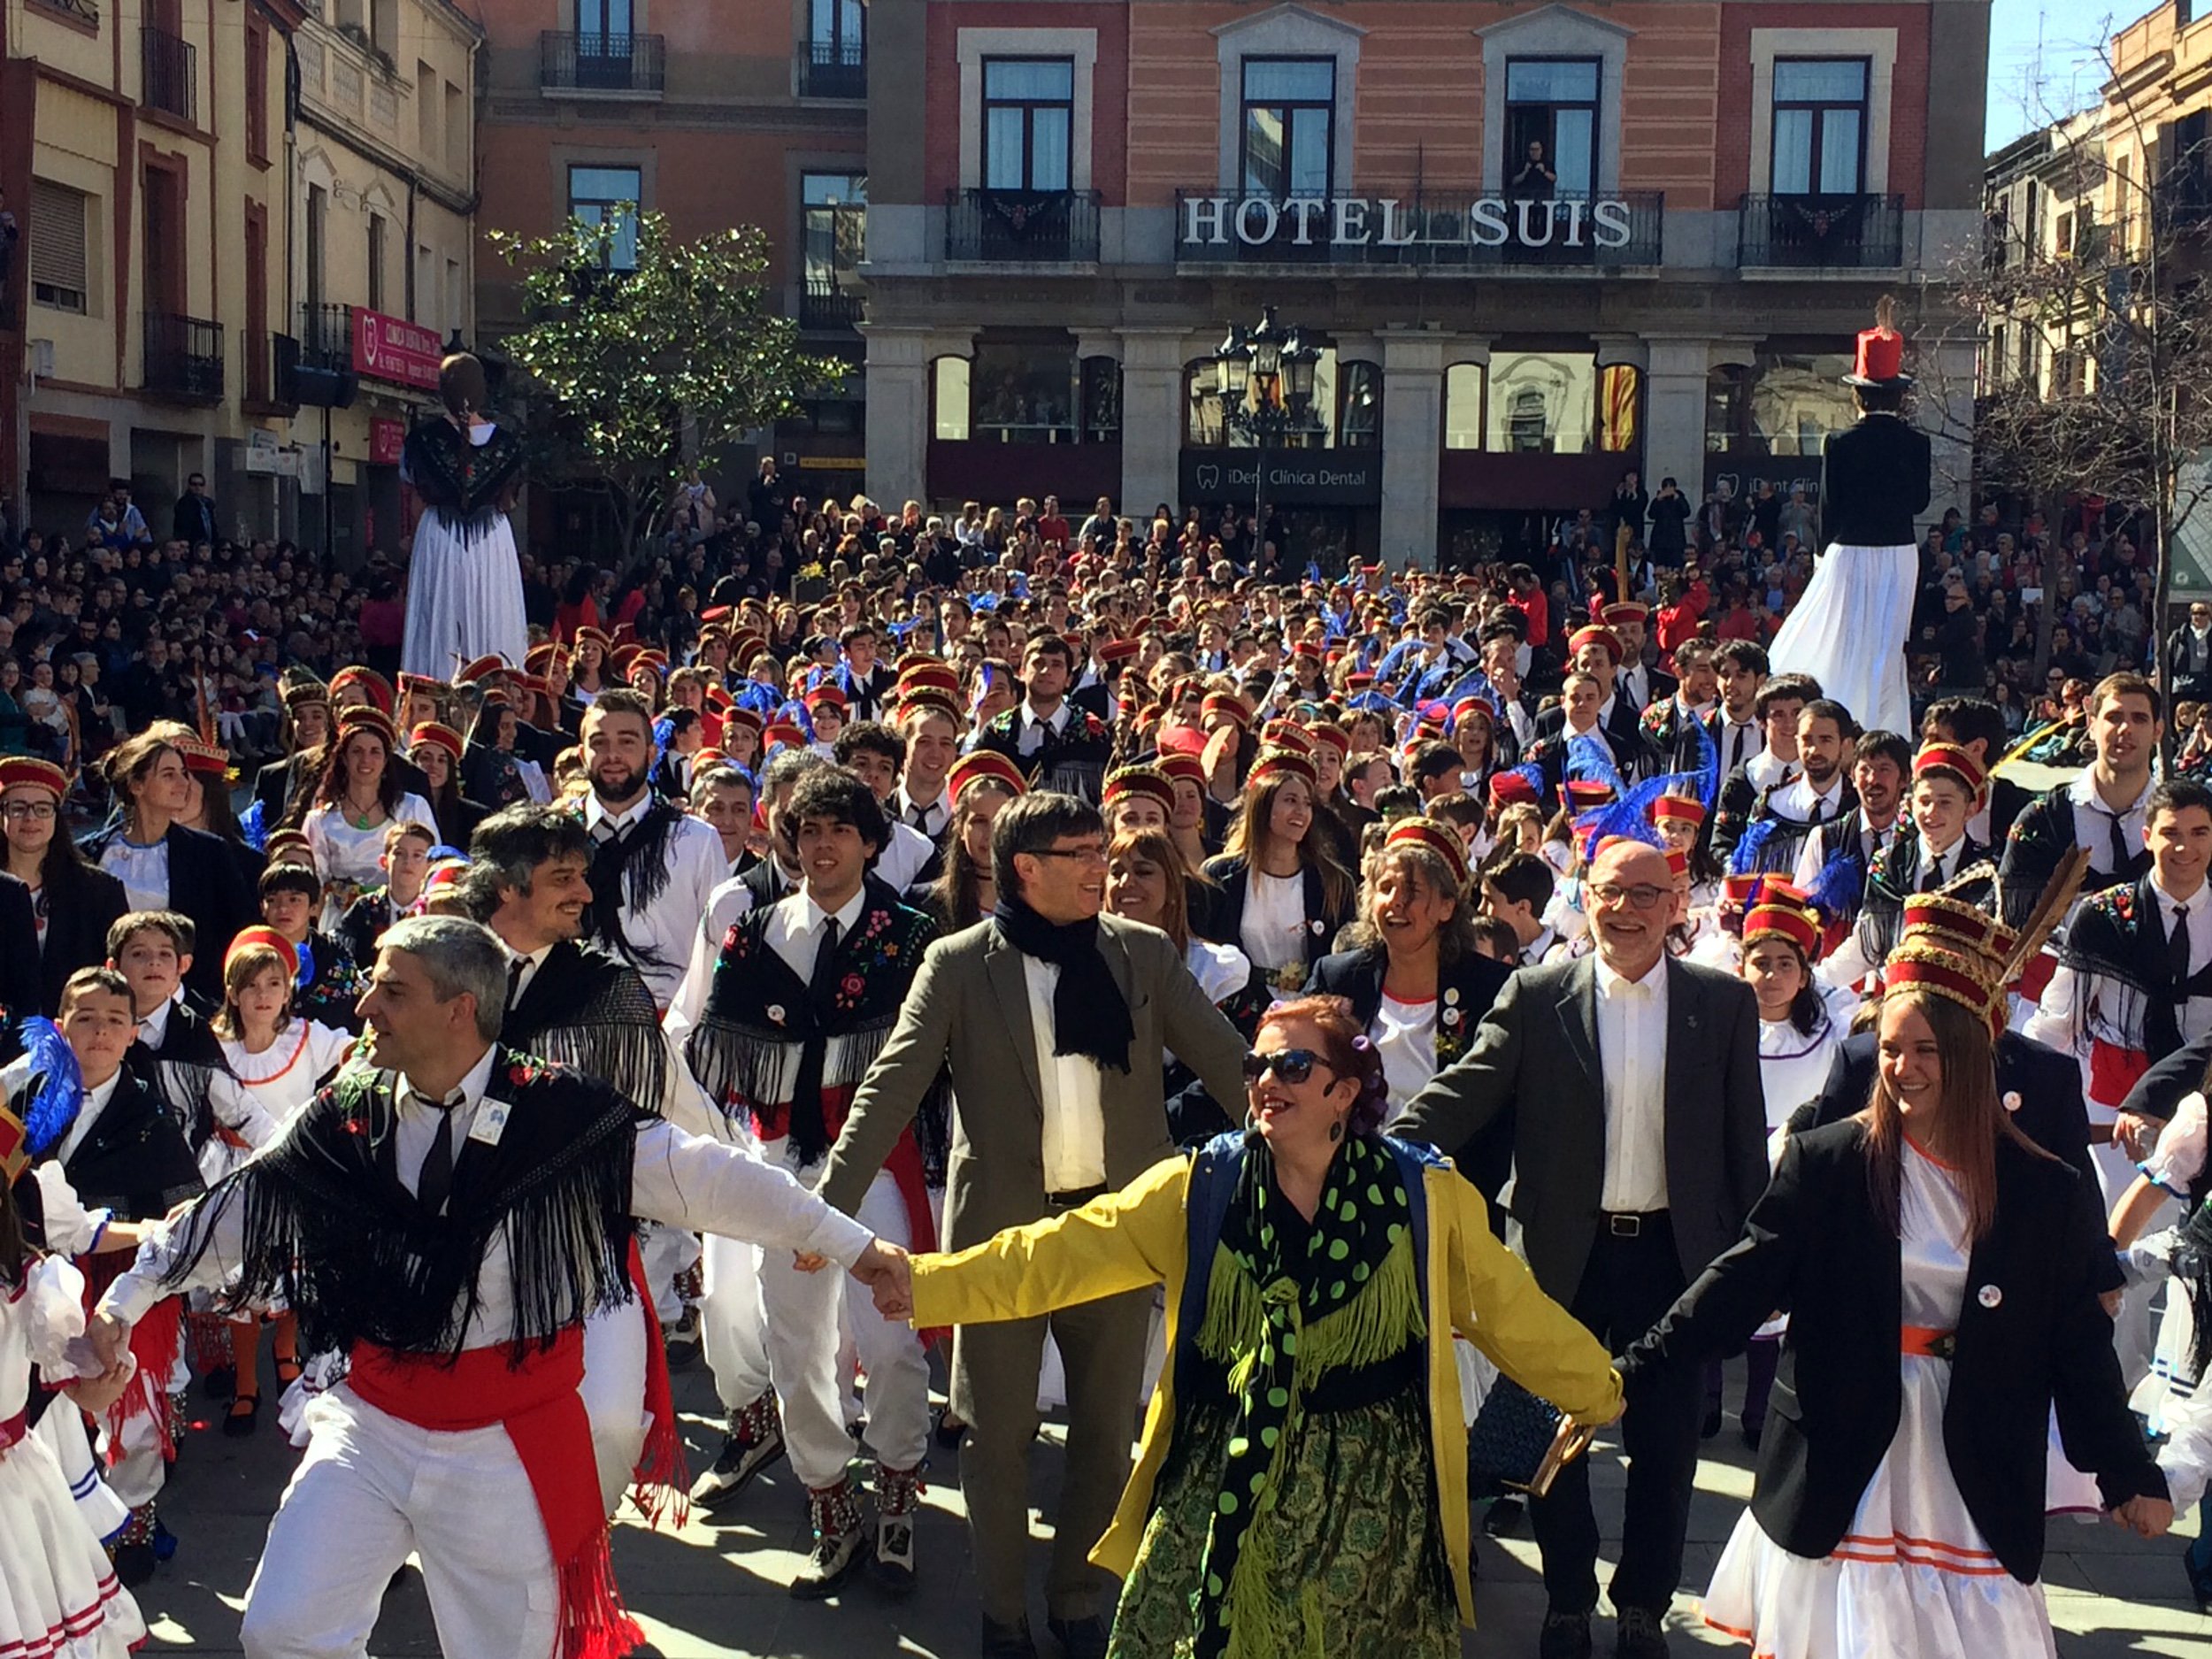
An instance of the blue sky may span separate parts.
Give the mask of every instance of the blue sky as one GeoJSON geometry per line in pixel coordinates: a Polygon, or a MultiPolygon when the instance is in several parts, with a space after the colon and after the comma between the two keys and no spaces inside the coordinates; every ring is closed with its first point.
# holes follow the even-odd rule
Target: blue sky
{"type": "Polygon", "coordinates": [[[2104,77],[2097,47],[2116,25],[2123,25],[2151,10],[2149,0],[2134,0],[2114,10],[2085,0],[1993,0],[1985,147],[1993,150],[2058,115],[2081,107],[2093,100],[2104,77]]]}

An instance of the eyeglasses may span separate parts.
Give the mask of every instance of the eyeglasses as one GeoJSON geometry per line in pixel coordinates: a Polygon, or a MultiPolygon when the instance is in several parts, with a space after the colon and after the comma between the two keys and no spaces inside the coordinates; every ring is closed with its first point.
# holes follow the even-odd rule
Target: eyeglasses
{"type": "Polygon", "coordinates": [[[0,810],[9,820],[25,821],[50,822],[57,817],[57,806],[51,802],[19,802],[6,803],[0,810]]]}
{"type": "Polygon", "coordinates": [[[1103,864],[1107,862],[1107,851],[1102,846],[1093,845],[1079,848],[1065,849],[1059,848],[1028,849],[1033,856],[1067,859],[1086,863],[1103,864]]]}
{"type": "Polygon", "coordinates": [[[1617,908],[1624,903],[1638,910],[1650,910],[1671,896],[1671,890],[1654,884],[1644,883],[1629,886],[1607,883],[1591,886],[1586,890],[1599,903],[1609,908],[1617,908]]]}
{"type": "Polygon", "coordinates": [[[1297,1048],[1269,1052],[1248,1051],[1242,1062],[1243,1074],[1248,1084],[1256,1084],[1271,1071],[1286,1085],[1295,1087],[1309,1081],[1321,1057],[1310,1048],[1297,1048]]]}

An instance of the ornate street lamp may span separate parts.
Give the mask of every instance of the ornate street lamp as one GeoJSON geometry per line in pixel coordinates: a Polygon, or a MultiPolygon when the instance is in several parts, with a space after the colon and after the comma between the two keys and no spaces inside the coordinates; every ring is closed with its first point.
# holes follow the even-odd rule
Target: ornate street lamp
{"type": "Polygon", "coordinates": [[[1215,354],[1216,387],[1221,403],[1225,430],[1249,438],[1255,446],[1255,530],[1263,541],[1265,533],[1264,491],[1267,449],[1321,431],[1323,425],[1312,408],[1315,380],[1321,349],[1306,342],[1299,326],[1279,325],[1274,307],[1268,305],[1256,328],[1233,324],[1215,354]]]}

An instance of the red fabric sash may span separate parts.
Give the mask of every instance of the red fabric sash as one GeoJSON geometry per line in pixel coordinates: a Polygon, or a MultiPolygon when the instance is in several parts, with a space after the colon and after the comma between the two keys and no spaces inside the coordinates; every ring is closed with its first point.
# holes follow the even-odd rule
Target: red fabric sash
{"type": "Polygon", "coordinates": [[[2031,1002],[2039,1002],[2055,973],[2058,963],[2055,956],[2046,950],[2029,959],[2023,966],[2020,973],[2011,987],[2014,993],[2031,1002]]]}
{"type": "Polygon", "coordinates": [[[2149,1071],[2150,1058],[2144,1053],[2098,1040],[2092,1042],[2087,1094],[2091,1102],[2116,1109],[2126,1098],[2133,1085],[2149,1071]]]}
{"type": "Polygon", "coordinates": [[[634,1236],[628,1254],[628,1275],[644,1313],[648,1348],[645,1403],[650,1424],[634,1475],[632,1498],[656,1528],[666,1514],[679,1528],[689,1518],[686,1495],[689,1483],[680,1429],[675,1411],[664,1337],[652,1292],[646,1280],[640,1247],[634,1236]]]}
{"type": "MultiPolygon", "coordinates": [[[[175,1448],[166,1404],[169,1379],[183,1344],[183,1305],[181,1298],[170,1295],[157,1302],[131,1329],[128,1346],[137,1370],[121,1396],[102,1416],[106,1433],[105,1454],[111,1468],[125,1455],[124,1426],[134,1417],[151,1417],[165,1459],[173,1456],[175,1448]]],[[[86,1280],[85,1308],[88,1317],[96,1310],[100,1298],[134,1259],[132,1251],[115,1251],[74,1258],[86,1280]]]]}
{"type": "Polygon", "coordinates": [[[517,1364],[515,1348],[507,1343],[463,1351],[457,1360],[400,1353],[367,1342],[355,1343],[348,1380],[360,1399],[401,1420],[434,1432],[457,1432],[498,1425],[504,1429],[526,1471],[549,1542],[558,1583],[558,1652],[563,1659],[621,1659],[645,1640],[642,1632],[623,1606],[613,1574],[607,1519],[602,1505],[588,1422],[580,1391],[583,1368],[581,1326],[565,1328],[549,1350],[526,1348],[517,1364]]]}
{"type": "MultiPolygon", "coordinates": [[[[910,1124],[904,1128],[883,1167],[895,1181],[908,1216],[911,1253],[934,1252],[938,1247],[933,1215],[931,1209],[918,1145],[910,1124]]],[[[950,1327],[932,1327],[917,1333],[925,1347],[950,1340],[950,1327]]]]}

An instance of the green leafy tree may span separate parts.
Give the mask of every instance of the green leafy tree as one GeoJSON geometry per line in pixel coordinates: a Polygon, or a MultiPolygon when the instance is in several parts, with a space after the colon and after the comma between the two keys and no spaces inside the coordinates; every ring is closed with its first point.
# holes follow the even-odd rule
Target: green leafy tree
{"type": "Polygon", "coordinates": [[[597,481],[608,488],[626,555],[660,523],[687,467],[698,457],[795,411],[801,400],[833,384],[848,365],[802,351],[796,324],[777,313],[767,281],[768,241],[757,227],[733,226],[687,242],[676,239],[661,213],[645,212],[592,223],[579,218],[557,235],[534,239],[495,230],[491,245],[519,273],[524,325],[500,343],[528,379],[534,471],[541,480],[572,485],[597,481]]]}

